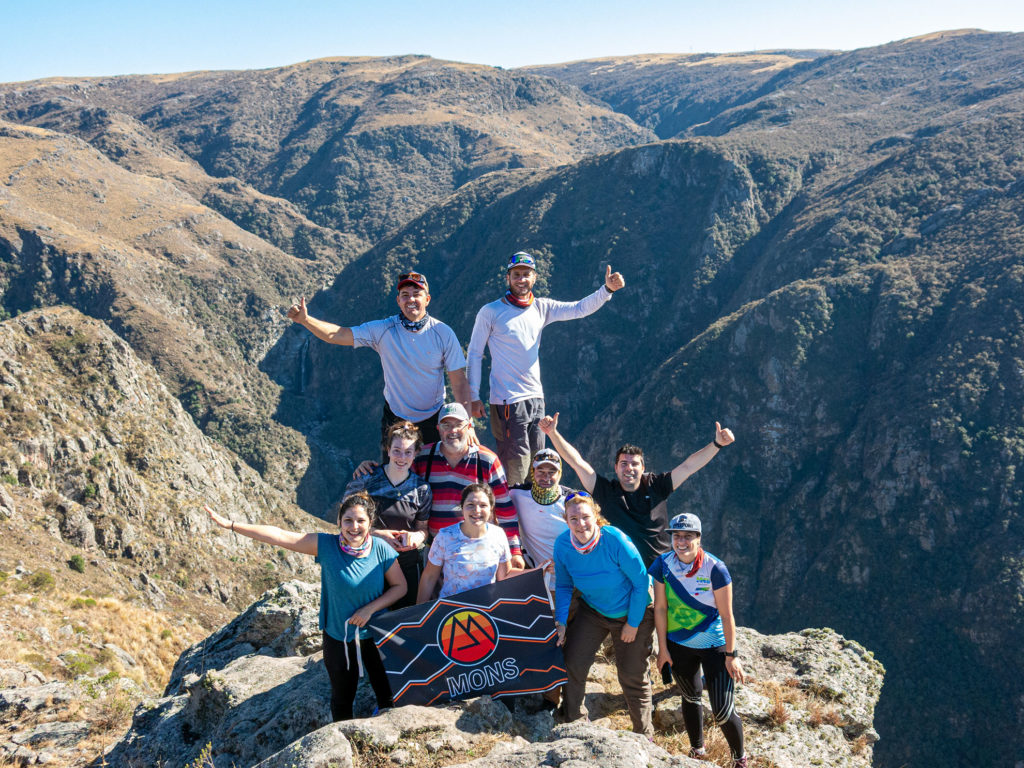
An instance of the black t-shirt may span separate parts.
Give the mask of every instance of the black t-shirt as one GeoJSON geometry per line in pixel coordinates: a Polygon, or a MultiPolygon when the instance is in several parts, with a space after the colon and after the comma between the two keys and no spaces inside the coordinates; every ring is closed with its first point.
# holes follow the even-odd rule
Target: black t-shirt
{"type": "Polygon", "coordinates": [[[596,476],[593,497],[600,506],[604,517],[628,536],[637,548],[646,566],[650,565],[657,557],[671,549],[671,536],[666,530],[669,524],[667,499],[674,489],[670,473],[647,473],[642,476],[638,489],[633,492],[625,492],[617,478],[610,480],[600,475],[596,476]]]}

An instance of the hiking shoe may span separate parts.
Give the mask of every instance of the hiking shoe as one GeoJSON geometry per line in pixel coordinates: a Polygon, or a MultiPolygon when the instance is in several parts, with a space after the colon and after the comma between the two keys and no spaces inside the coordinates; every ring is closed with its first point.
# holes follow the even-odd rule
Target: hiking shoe
{"type": "Polygon", "coordinates": [[[747,768],[748,764],[748,757],[744,755],[744,757],[737,759],[733,762],[733,768],[747,768]]]}
{"type": "Polygon", "coordinates": [[[697,747],[691,747],[688,757],[695,759],[704,759],[706,756],[706,749],[703,747],[695,748],[697,747]]]}

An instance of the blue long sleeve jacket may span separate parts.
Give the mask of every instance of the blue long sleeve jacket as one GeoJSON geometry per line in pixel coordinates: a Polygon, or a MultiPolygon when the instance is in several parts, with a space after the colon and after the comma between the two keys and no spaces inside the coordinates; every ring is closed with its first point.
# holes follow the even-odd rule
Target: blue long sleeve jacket
{"type": "Polygon", "coordinates": [[[571,531],[563,532],[555,541],[553,554],[556,575],[555,598],[555,618],[558,623],[566,623],[573,589],[578,589],[588,605],[601,614],[610,618],[626,617],[627,624],[636,628],[641,623],[646,608],[650,601],[650,580],[639,552],[626,535],[612,525],[601,528],[601,538],[594,550],[586,554],[577,553],[570,539],[571,531]]]}

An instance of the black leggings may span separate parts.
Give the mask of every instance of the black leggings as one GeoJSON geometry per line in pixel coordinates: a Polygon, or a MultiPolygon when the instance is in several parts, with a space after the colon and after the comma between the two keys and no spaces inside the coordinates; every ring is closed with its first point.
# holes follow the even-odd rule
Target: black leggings
{"type": "MultiPolygon", "coordinates": [[[[356,653],[356,640],[344,642],[335,639],[325,631],[323,635],[323,659],[330,679],[332,691],[331,700],[332,721],[353,719],[353,706],[359,681],[359,668],[356,653]]],[[[393,706],[391,689],[379,654],[373,641],[367,638],[359,641],[364,670],[374,691],[380,710],[393,706]]]]}
{"type": "Polygon", "coordinates": [[[742,724],[735,710],[734,695],[734,682],[727,672],[723,647],[700,649],[691,648],[668,641],[668,651],[671,657],[673,674],[682,694],[682,712],[687,733],[692,747],[703,748],[703,722],[701,704],[702,683],[701,678],[701,668],[707,684],[712,713],[716,724],[720,726],[735,760],[744,756],[744,745],[742,724]]]}

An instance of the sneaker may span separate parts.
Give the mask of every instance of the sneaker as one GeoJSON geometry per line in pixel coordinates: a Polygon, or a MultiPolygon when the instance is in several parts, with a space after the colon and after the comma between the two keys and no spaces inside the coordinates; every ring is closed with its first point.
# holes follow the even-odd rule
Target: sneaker
{"type": "Polygon", "coordinates": [[[747,768],[748,764],[748,757],[744,755],[744,757],[737,759],[733,762],[733,768],[747,768]]]}
{"type": "Polygon", "coordinates": [[[695,759],[702,759],[706,757],[706,749],[703,747],[695,748],[697,747],[691,747],[688,757],[695,759]]]}

